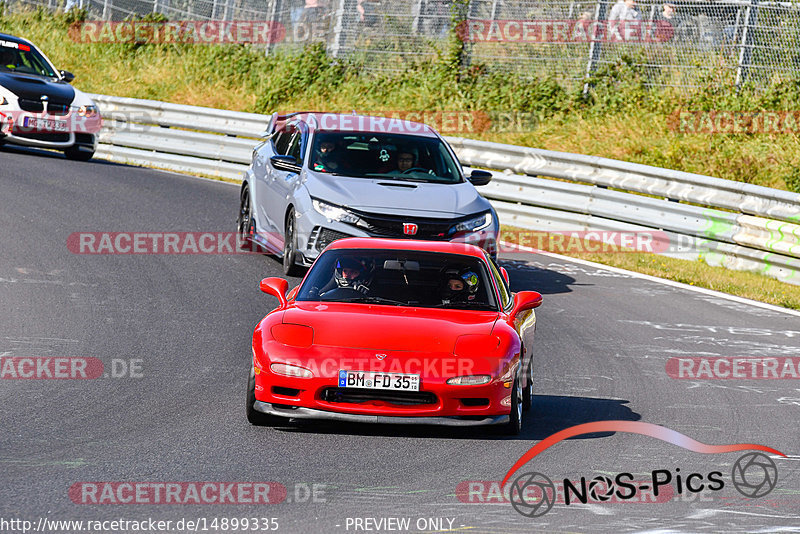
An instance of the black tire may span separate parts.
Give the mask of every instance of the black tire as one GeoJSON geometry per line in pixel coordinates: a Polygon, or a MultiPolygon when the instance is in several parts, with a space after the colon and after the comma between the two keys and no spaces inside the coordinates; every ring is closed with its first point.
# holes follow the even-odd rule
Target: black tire
{"type": "Polygon", "coordinates": [[[68,148],[64,150],[65,155],[67,159],[78,161],[87,161],[91,160],[95,153],[93,147],[83,147],[82,146],[83,150],[77,145],[68,148]]]}
{"type": "Polygon", "coordinates": [[[256,400],[255,397],[255,376],[254,371],[251,367],[249,382],[248,383],[246,405],[246,415],[249,423],[256,426],[274,426],[282,422],[281,418],[260,412],[255,410],[253,406],[256,400]]]}
{"type": "Polygon", "coordinates": [[[297,265],[296,259],[297,255],[296,248],[295,217],[294,209],[290,209],[286,219],[284,240],[283,263],[283,271],[286,276],[296,277],[301,275],[302,271],[302,267],[297,265]]]}
{"type": "Polygon", "coordinates": [[[523,411],[527,412],[531,410],[533,406],[534,391],[533,388],[533,363],[532,358],[526,371],[527,383],[526,387],[523,388],[522,403],[523,407],[523,411]]]}
{"type": "Polygon", "coordinates": [[[252,216],[250,202],[249,187],[244,187],[241,194],[239,211],[237,217],[237,228],[239,248],[246,251],[259,252],[260,248],[257,243],[253,241],[256,231],[255,222],[252,216]]]}
{"type": "Polygon", "coordinates": [[[512,388],[510,417],[508,422],[500,428],[502,434],[511,436],[515,436],[520,434],[522,427],[522,415],[523,413],[522,398],[523,393],[519,376],[514,381],[512,388]]]}

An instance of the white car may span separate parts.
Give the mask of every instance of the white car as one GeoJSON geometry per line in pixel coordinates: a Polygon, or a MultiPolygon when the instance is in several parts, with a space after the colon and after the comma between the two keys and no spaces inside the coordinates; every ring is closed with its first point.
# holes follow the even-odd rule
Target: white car
{"type": "Polygon", "coordinates": [[[0,145],[5,143],[60,150],[70,159],[86,161],[93,157],[97,144],[97,135],[102,122],[98,108],[89,96],[69,85],[75,76],[66,71],[56,69],[52,62],[30,42],[24,39],[0,33],[0,145]]]}

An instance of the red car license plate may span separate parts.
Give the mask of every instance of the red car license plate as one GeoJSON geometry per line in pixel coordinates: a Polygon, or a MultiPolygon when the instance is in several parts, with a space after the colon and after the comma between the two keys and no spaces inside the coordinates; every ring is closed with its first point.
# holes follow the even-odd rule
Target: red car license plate
{"type": "Polygon", "coordinates": [[[420,383],[420,375],[415,374],[389,373],[354,371],[340,370],[338,383],[339,387],[347,387],[388,390],[419,391],[420,383]]]}

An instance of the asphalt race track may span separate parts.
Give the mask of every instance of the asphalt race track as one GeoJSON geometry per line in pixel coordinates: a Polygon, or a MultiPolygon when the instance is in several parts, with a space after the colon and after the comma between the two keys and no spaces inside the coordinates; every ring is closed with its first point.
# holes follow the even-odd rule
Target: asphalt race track
{"type": "MultiPolygon", "coordinates": [[[[252,328],[277,301],[258,291],[260,278],[281,273],[279,261],[267,256],[236,254],[160,255],[80,255],[66,248],[73,232],[233,232],[239,191],[235,185],[97,161],[81,164],[44,151],[5,148],[0,151],[0,307],[0,405],[0,532],[18,532],[9,521],[72,520],[171,520],[175,533],[178,520],[205,521],[206,532],[221,531],[222,518],[276,518],[279,532],[375,532],[408,531],[525,532],[715,532],[800,532],[800,379],[784,373],[784,379],[673,379],[666,371],[669,358],[708,357],[800,357],[800,317],[543,255],[521,254],[501,258],[515,290],[534,289],[543,293],[535,344],[535,408],[527,415],[522,435],[513,439],[475,431],[434,428],[305,423],[281,428],[252,428],[245,419],[244,404],[252,328]],[[789,456],[770,455],[777,469],[777,482],[769,495],[747,498],[733,486],[733,464],[748,451],[702,454],[647,435],[610,431],[581,435],[551,446],[514,475],[537,471],[558,482],[630,473],[636,482],[651,483],[654,470],[672,478],[657,498],[643,489],[634,498],[605,500],[601,490],[586,505],[557,499],[551,511],[538,517],[523,517],[499,492],[497,483],[529,448],[553,433],[578,424],[606,420],[640,421],[660,425],[708,445],[763,444],[789,456]],[[197,503],[170,503],[134,502],[134,483],[270,483],[271,504],[197,503]],[[13,379],[22,358],[94,358],[103,363],[98,379],[13,379]],[[696,473],[705,489],[678,493],[677,477],[696,473]],[[711,491],[708,474],[720,471],[724,486],[711,491]],[[104,505],[91,502],[106,490],[104,505]]],[[[755,487],[768,471],[751,465],[742,487],[755,487]]]]}

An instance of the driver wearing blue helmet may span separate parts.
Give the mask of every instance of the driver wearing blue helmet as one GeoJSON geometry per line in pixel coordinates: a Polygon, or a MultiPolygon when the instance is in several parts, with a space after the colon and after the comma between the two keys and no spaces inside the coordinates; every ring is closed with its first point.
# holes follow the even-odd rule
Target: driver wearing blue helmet
{"type": "Polygon", "coordinates": [[[343,257],[337,260],[334,272],[334,279],[338,288],[346,288],[355,290],[365,294],[369,293],[369,288],[364,273],[366,269],[363,264],[354,258],[348,257],[343,257]]]}

